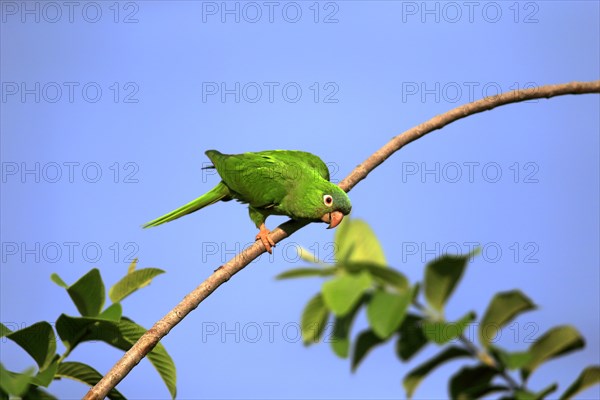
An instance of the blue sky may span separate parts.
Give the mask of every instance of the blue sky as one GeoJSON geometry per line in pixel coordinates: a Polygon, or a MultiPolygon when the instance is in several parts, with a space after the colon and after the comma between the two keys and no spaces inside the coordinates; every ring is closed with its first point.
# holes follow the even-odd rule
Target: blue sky
{"type": "MultiPolygon", "coordinates": [[[[599,3],[594,1],[480,2],[341,1],[337,2],[237,2],[163,1],[54,3],[2,1],[0,49],[0,114],[2,175],[1,216],[0,322],[24,327],[41,320],[54,321],[61,312],[76,313],[66,293],[48,280],[53,271],[70,283],[95,266],[109,285],[125,274],[129,259],[139,257],[139,267],[160,267],[168,272],[124,302],[124,313],[148,328],[238,249],[252,241],[256,232],[243,205],[219,203],[184,219],[148,231],[140,225],[200,195],[219,181],[203,169],[208,148],[230,153],[268,149],[299,149],[315,153],[331,166],[333,179],[339,180],[393,136],[455,106],[501,91],[545,84],[600,79],[599,3]]],[[[599,190],[599,96],[585,94],[514,104],[462,120],[413,143],[391,157],[350,193],[354,217],[366,220],[380,238],[389,263],[415,281],[422,278],[424,263],[444,251],[467,251],[476,242],[484,251],[470,266],[447,310],[450,319],[474,309],[480,316],[495,292],[521,287],[540,307],[504,329],[498,342],[511,349],[523,349],[553,325],[572,324],[588,339],[586,349],[542,366],[530,379],[533,390],[557,380],[563,391],[585,365],[600,362],[599,190]]],[[[397,362],[391,343],[374,351],[353,375],[346,360],[338,359],[325,343],[305,349],[296,334],[302,306],[321,288],[319,279],[277,282],[272,277],[298,263],[296,246],[305,246],[328,258],[333,233],[314,223],[279,245],[272,256],[262,256],[211,296],[162,341],[178,366],[178,392],[181,399],[320,398],[403,398],[401,379],[409,370],[438,351],[431,345],[408,365],[397,362]]],[[[148,362],[144,360],[118,387],[130,398],[165,398],[169,394],[148,362]]],[[[98,343],[79,346],[69,359],[86,361],[105,373],[119,357],[121,352],[98,343]]],[[[432,374],[417,391],[417,398],[446,398],[446,381],[460,364],[451,363],[432,374]]],[[[22,370],[33,362],[10,342],[1,342],[0,361],[12,370],[22,370]]],[[[62,398],[80,398],[87,389],[78,383],[62,381],[51,384],[50,391],[62,398]]],[[[355,334],[367,324],[363,315],[355,325],[355,334]]],[[[267,225],[273,227],[286,219],[272,216],[267,225]]],[[[586,392],[587,398],[599,398],[598,387],[586,392]]]]}

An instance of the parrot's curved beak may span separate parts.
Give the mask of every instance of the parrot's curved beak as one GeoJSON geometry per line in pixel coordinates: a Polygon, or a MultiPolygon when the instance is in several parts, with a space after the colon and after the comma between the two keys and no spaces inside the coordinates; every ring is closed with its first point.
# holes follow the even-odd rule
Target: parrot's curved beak
{"type": "Polygon", "coordinates": [[[334,211],[326,214],[321,218],[322,221],[329,224],[328,228],[326,229],[331,229],[336,227],[342,220],[344,216],[342,212],[338,211],[334,211]]]}

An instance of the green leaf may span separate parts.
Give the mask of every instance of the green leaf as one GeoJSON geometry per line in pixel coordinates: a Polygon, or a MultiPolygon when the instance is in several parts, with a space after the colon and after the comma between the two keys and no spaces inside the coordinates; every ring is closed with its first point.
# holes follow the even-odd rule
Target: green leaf
{"type": "Polygon", "coordinates": [[[399,294],[386,292],[382,290],[377,290],[367,305],[367,317],[372,330],[380,339],[386,339],[390,337],[392,333],[396,331],[402,322],[412,299],[412,289],[399,294]]]}
{"type": "Polygon", "coordinates": [[[490,303],[483,317],[479,326],[479,339],[481,344],[485,347],[489,347],[491,341],[496,337],[499,330],[505,325],[512,320],[519,314],[536,308],[535,304],[519,290],[513,290],[496,294],[490,303]]]}
{"type": "Polygon", "coordinates": [[[415,303],[417,301],[418,297],[419,294],[422,287],[420,282],[416,282],[413,287],[413,298],[411,301],[411,303],[415,303]]]}
{"type": "Polygon", "coordinates": [[[35,377],[33,377],[32,382],[34,385],[46,387],[51,383],[54,378],[58,365],[58,361],[59,357],[57,354],[49,366],[44,369],[39,371],[35,377]]]}
{"type": "Polygon", "coordinates": [[[56,400],[58,399],[46,391],[38,387],[32,386],[30,386],[28,391],[27,392],[23,397],[24,400],[56,400]]]}
{"type": "Polygon", "coordinates": [[[477,399],[487,394],[494,392],[507,390],[509,388],[502,386],[492,385],[491,381],[498,372],[497,370],[486,365],[479,365],[472,367],[463,367],[459,372],[452,376],[449,385],[451,399],[466,400],[477,399]]]}
{"type": "Polygon", "coordinates": [[[322,287],[322,291],[325,303],[330,310],[337,316],[343,316],[349,312],[352,308],[360,299],[363,294],[371,285],[372,279],[369,274],[363,273],[356,275],[352,275],[346,274],[335,278],[324,283],[322,287]]]}
{"type": "MultiPolygon", "coordinates": [[[[167,387],[173,399],[176,397],[176,369],[173,361],[162,344],[158,343],[154,348],[147,356],[148,359],[156,369],[167,387]]],[[[123,335],[123,337],[133,345],[146,331],[146,329],[130,320],[124,317],[119,324],[120,331],[123,335]]]]}
{"type": "Polygon", "coordinates": [[[16,396],[20,396],[24,394],[27,390],[35,370],[32,366],[21,373],[17,373],[6,370],[0,362],[0,388],[6,393],[10,395],[16,396]]]}
{"type": "Polygon", "coordinates": [[[536,395],[533,393],[529,391],[522,389],[516,389],[514,392],[514,400],[536,400],[536,395]]]}
{"type": "Polygon", "coordinates": [[[50,277],[53,282],[55,283],[59,286],[66,289],[68,288],[68,286],[57,273],[52,273],[50,277]]]}
{"type": "Polygon", "coordinates": [[[377,281],[382,284],[391,286],[401,291],[409,290],[409,283],[407,279],[403,274],[388,266],[367,262],[346,262],[348,263],[339,264],[339,266],[351,273],[368,272],[377,281]]]}
{"type": "Polygon", "coordinates": [[[321,263],[317,256],[307,249],[301,246],[297,246],[299,257],[303,260],[307,262],[318,264],[321,263]]]}
{"type": "Polygon", "coordinates": [[[414,392],[422,380],[433,370],[437,367],[446,362],[461,357],[467,357],[471,354],[465,349],[454,346],[448,347],[436,356],[408,373],[403,380],[403,385],[407,393],[407,397],[411,398],[414,392]]]}
{"type": "Polygon", "coordinates": [[[554,383],[538,393],[534,393],[528,390],[524,389],[515,389],[514,394],[513,400],[541,400],[558,389],[558,384],[554,383]]]}
{"type": "Polygon", "coordinates": [[[304,344],[309,345],[319,341],[326,326],[329,316],[329,311],[325,304],[321,293],[317,293],[307,304],[303,312],[301,320],[301,330],[304,344]]]}
{"type": "Polygon", "coordinates": [[[338,269],[334,267],[326,268],[302,267],[288,270],[276,276],[276,279],[280,280],[285,279],[307,277],[314,276],[318,276],[322,277],[334,275],[337,270],[338,269]]]}
{"type": "Polygon", "coordinates": [[[336,252],[336,259],[339,263],[354,262],[368,262],[385,266],[387,264],[383,250],[379,241],[370,227],[364,220],[345,218],[341,224],[337,227],[334,235],[334,239],[336,252]]]}
{"type": "Polygon", "coordinates": [[[442,256],[427,264],[425,272],[424,287],[425,297],[429,305],[438,312],[442,312],[445,304],[455,288],[461,277],[469,260],[476,252],[473,252],[463,256],[447,255],[442,256]]]}
{"type": "Polygon", "coordinates": [[[134,272],[136,268],[138,262],[138,258],[135,258],[130,264],[128,268],[127,274],[130,274],[134,272]]]}
{"type": "MultiPolygon", "coordinates": [[[[90,386],[96,385],[101,380],[102,376],[99,372],[90,366],[79,362],[63,362],[58,367],[57,376],[63,378],[67,378],[82,382],[90,386]]],[[[108,393],[108,398],[112,400],[125,400],[125,398],[117,389],[113,389],[108,393]]]]}
{"type": "Polygon", "coordinates": [[[408,313],[406,316],[399,329],[399,336],[396,345],[396,353],[402,361],[408,361],[429,342],[423,331],[422,326],[423,319],[419,316],[408,313]]]}
{"type": "Polygon", "coordinates": [[[25,328],[11,333],[5,336],[12,340],[27,352],[36,362],[40,369],[45,369],[52,361],[56,353],[56,338],[51,325],[48,322],[42,321],[25,328]]]}
{"type": "Polygon", "coordinates": [[[535,399],[537,400],[541,400],[543,399],[550,394],[556,391],[558,387],[559,386],[555,383],[550,385],[538,393],[536,395],[535,399]]]}
{"type": "MultiPolygon", "coordinates": [[[[146,330],[125,317],[124,316],[118,324],[110,321],[84,317],[71,317],[63,314],[59,318],[56,323],[57,330],[66,347],[71,349],[81,342],[90,341],[103,341],[111,345],[124,351],[129,350],[132,346],[146,330]]],[[[165,383],[173,398],[176,392],[176,385],[175,365],[162,344],[158,343],[154,349],[147,356],[148,360],[152,363],[165,383]]]]}
{"type": "Polygon", "coordinates": [[[564,354],[584,347],[584,340],[576,329],[570,326],[560,326],[551,329],[543,335],[530,347],[529,352],[532,355],[530,361],[521,369],[521,374],[525,381],[533,371],[540,365],[546,361],[564,354]]]}
{"type": "Polygon", "coordinates": [[[525,366],[531,359],[531,355],[528,351],[516,352],[509,352],[505,350],[495,346],[490,346],[490,350],[503,367],[510,370],[514,370],[519,369],[525,366]]]}
{"type": "Polygon", "coordinates": [[[79,317],[72,317],[65,314],[61,314],[56,321],[55,325],[58,335],[67,349],[71,351],[80,343],[95,340],[100,340],[112,344],[112,340],[118,340],[119,336],[119,329],[116,323],[95,318],[79,317]],[[98,338],[99,333],[106,337],[98,338]]]}
{"type": "Polygon", "coordinates": [[[572,398],[578,393],[589,387],[600,383],[600,366],[597,365],[593,366],[589,366],[583,370],[579,376],[569,387],[563,394],[560,398],[560,400],[567,400],[572,398]]]}
{"type": "Polygon", "coordinates": [[[475,321],[476,315],[474,312],[469,312],[456,322],[436,321],[424,321],[423,326],[423,330],[426,337],[430,340],[439,345],[441,345],[458,338],[461,335],[471,322],[475,321]]]}
{"type": "Polygon", "coordinates": [[[12,331],[7,327],[4,324],[0,323],[0,338],[1,338],[11,333],[12,331]]]}
{"type": "Polygon", "coordinates": [[[385,342],[381,339],[371,330],[366,330],[361,332],[357,338],[356,341],[352,357],[351,368],[354,373],[358,366],[369,352],[375,347],[385,342]]]}
{"type": "Polygon", "coordinates": [[[87,341],[102,341],[113,346],[125,351],[131,347],[131,343],[125,340],[120,332],[118,323],[106,320],[96,318],[80,317],[73,317],[62,314],[57,320],[55,326],[60,337],[67,349],[72,350],[80,343],[87,341]]]}
{"type": "Polygon", "coordinates": [[[364,295],[359,302],[358,301],[351,311],[342,317],[335,317],[332,337],[331,346],[335,354],[342,358],[347,358],[349,353],[350,343],[350,333],[353,322],[361,306],[369,297],[368,295],[364,295]]]}
{"type": "MultiPolygon", "coordinates": [[[[87,341],[103,341],[126,352],[147,330],[123,316],[118,324],[114,322],[96,318],[80,317],[72,317],[62,314],[56,322],[56,329],[67,348],[73,348],[79,343],[87,341]]],[[[162,344],[158,343],[154,348],[147,356],[147,358],[157,370],[159,374],[165,383],[172,397],[175,398],[176,388],[176,372],[174,363],[162,344]]]]}
{"type": "Polygon", "coordinates": [[[82,316],[93,317],[97,316],[102,309],[105,299],[105,290],[103,282],[98,269],[96,268],[91,270],[72,285],[67,288],[67,291],[82,316]]]}
{"type": "Polygon", "coordinates": [[[141,288],[148,285],[156,276],[166,272],[156,268],[144,268],[146,269],[132,270],[126,275],[109,290],[109,297],[113,303],[118,303],[131,294],[141,288]]]}
{"type": "Polygon", "coordinates": [[[122,307],[120,303],[114,303],[103,311],[97,318],[115,322],[119,322],[121,318],[122,314],[122,307]]]}

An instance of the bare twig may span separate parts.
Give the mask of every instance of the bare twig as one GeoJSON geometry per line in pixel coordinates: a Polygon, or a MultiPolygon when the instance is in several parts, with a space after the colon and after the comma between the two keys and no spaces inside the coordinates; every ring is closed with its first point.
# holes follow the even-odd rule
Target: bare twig
{"type": "MultiPolygon", "coordinates": [[[[176,325],[222,284],[250,263],[265,251],[263,244],[259,241],[244,250],[219,268],[143,335],[124,355],[113,367],[86,395],[83,399],[103,399],[156,345],[176,325]]],[[[433,131],[465,117],[504,105],[529,100],[571,94],[579,94],[600,93],[600,80],[590,82],[574,82],[513,91],[479,100],[453,109],[437,116],[395,137],[353,170],[338,186],[348,192],[374,169],[402,147],[433,131]]],[[[276,243],[291,235],[308,223],[289,220],[271,232],[271,237],[276,243]]]]}

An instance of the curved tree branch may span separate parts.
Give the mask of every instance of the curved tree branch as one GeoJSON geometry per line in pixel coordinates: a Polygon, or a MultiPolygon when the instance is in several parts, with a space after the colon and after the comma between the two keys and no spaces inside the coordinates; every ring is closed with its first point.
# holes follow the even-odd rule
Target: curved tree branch
{"type": "MultiPolygon", "coordinates": [[[[97,384],[89,390],[84,399],[103,399],[156,345],[175,326],[221,285],[259,256],[265,251],[261,242],[257,241],[220,267],[202,283],[190,293],[166,315],[157,322],[138,340],[97,384]]],[[[475,101],[453,109],[410,129],[395,137],[354,169],[339,185],[343,189],[347,192],[390,156],[404,146],[429,133],[460,119],[507,104],[542,98],[548,98],[562,95],[600,93],[600,80],[590,82],[574,82],[513,91],[475,101]]],[[[271,237],[276,243],[291,235],[308,223],[289,220],[271,232],[271,237]]]]}

